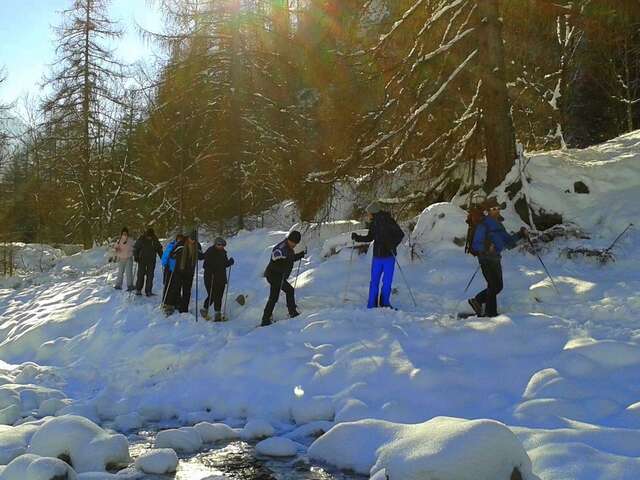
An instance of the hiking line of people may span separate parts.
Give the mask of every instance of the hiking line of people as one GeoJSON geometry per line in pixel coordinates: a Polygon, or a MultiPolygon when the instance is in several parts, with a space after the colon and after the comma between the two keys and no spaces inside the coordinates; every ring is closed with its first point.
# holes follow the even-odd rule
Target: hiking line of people
{"type": "MultiPolygon", "coordinates": [[[[195,229],[186,234],[180,233],[163,249],[151,227],[135,242],[130,238],[128,228],[123,228],[115,247],[118,270],[115,288],[121,291],[126,274],[128,290],[141,296],[143,288],[147,296],[153,296],[153,279],[157,257],[161,258],[163,281],[162,307],[168,316],[177,310],[181,313],[188,312],[194,278],[198,261],[204,260],[204,282],[207,296],[199,313],[207,320],[212,320],[208,310],[213,305],[215,322],[225,321],[226,302],[223,298],[228,288],[230,273],[235,260],[227,255],[225,238],[217,237],[204,254],[195,229]],[[134,287],[133,261],[137,262],[137,276],[134,287]]],[[[490,197],[482,204],[469,210],[467,221],[468,227],[465,251],[478,258],[479,268],[487,283],[487,287],[467,301],[476,316],[494,317],[498,315],[497,297],[503,288],[501,257],[503,250],[515,247],[520,238],[529,238],[528,230],[523,226],[516,234],[509,234],[504,227],[500,213],[504,206],[499,204],[495,197],[490,197]]],[[[372,243],[373,254],[367,308],[392,308],[391,297],[395,266],[401,268],[397,258],[397,250],[404,237],[404,232],[390,213],[384,210],[381,203],[374,201],[366,207],[368,233],[364,235],[353,232],[351,236],[353,250],[356,243],[372,243]]],[[[285,292],[286,304],[290,319],[300,315],[295,299],[295,286],[288,281],[295,264],[307,256],[307,248],[296,254],[295,250],[303,238],[299,231],[293,230],[281,241],[273,247],[264,275],[269,287],[269,296],[264,309],[260,326],[270,326],[273,322],[273,312],[281,293],[285,292]]]]}

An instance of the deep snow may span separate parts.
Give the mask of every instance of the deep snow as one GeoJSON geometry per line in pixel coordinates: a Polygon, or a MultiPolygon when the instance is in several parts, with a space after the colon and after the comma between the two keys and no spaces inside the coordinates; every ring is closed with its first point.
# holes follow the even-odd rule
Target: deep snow
{"type": "MultiPolygon", "coordinates": [[[[558,240],[545,248],[544,258],[561,292],[555,293],[536,257],[519,248],[504,254],[505,290],[500,297],[501,317],[460,321],[454,315],[483,284],[478,276],[466,296],[463,291],[477,263],[451,240],[465,234],[464,213],[453,204],[439,204],[424,210],[411,237],[415,256],[406,245],[398,258],[419,305],[414,308],[400,271],[396,270],[394,303],[400,310],[365,310],[371,254],[352,256],[346,232],[358,225],[340,224],[307,240],[310,251],[297,280],[297,296],[302,316],[288,321],[282,300],[273,327],[257,329],[268,289],[261,276],[271,247],[287,233],[268,229],[242,232],[229,240],[228,251],[235,258],[229,298],[230,323],[197,323],[191,313],[164,318],[156,302],[113,290],[114,268],[105,263],[109,251],[101,248],[59,260],[49,272],[36,274],[17,289],[0,289],[0,359],[0,422],[13,426],[0,426],[0,462],[4,464],[29,451],[43,421],[28,422],[49,415],[78,414],[117,431],[127,431],[157,421],[173,421],[187,427],[203,422],[249,425],[243,431],[203,426],[160,436],[158,446],[204,448],[206,435],[257,439],[276,435],[297,441],[345,422],[384,420],[401,432],[440,416],[492,420],[508,425],[532,462],[532,472],[544,480],[637,479],[640,475],[640,276],[640,233],[632,228],[615,249],[617,261],[604,266],[583,259],[569,260],[559,254],[564,247],[582,245],[605,248],[629,222],[638,222],[637,201],[640,196],[640,133],[636,132],[601,146],[577,152],[553,152],[532,158],[528,166],[530,198],[540,207],[563,214],[591,235],[591,239],[558,240]],[[589,184],[590,195],[571,191],[577,179],[589,184]],[[231,301],[240,292],[248,297],[245,307],[231,301]]],[[[386,437],[364,453],[358,444],[336,444],[327,450],[353,456],[373,474],[384,469],[391,480],[407,479],[408,472],[394,473],[406,453],[425,438],[411,432],[390,443],[386,437]]],[[[487,459],[502,456],[516,463],[522,460],[512,444],[497,451],[486,450],[487,459]]],[[[279,440],[264,447],[277,453],[293,444],[279,440]]],[[[505,214],[509,228],[521,225],[510,206],[505,214]]],[[[425,451],[416,448],[415,468],[424,468],[425,451]]],[[[339,466],[339,459],[327,455],[321,459],[339,466]]],[[[156,290],[161,289],[160,269],[156,270],[156,290]]],[[[463,465],[465,448],[455,451],[463,465]]],[[[331,442],[332,432],[318,441],[331,442]]],[[[375,425],[364,437],[376,435],[375,425]]]]}

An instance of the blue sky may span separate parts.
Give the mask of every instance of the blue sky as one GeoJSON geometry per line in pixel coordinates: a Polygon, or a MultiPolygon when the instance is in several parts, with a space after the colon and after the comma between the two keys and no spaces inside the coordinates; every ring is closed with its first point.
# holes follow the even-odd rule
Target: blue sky
{"type": "MultiPolygon", "coordinates": [[[[0,0],[0,67],[4,67],[7,79],[0,87],[0,103],[10,102],[15,100],[24,93],[39,95],[43,76],[48,70],[49,65],[55,60],[55,37],[52,27],[60,22],[60,11],[71,5],[72,0],[0,0]]],[[[125,34],[114,47],[116,56],[123,61],[131,63],[138,60],[152,57],[154,47],[145,44],[136,31],[136,24],[153,31],[161,30],[162,18],[155,5],[151,5],[147,0],[111,0],[110,12],[112,19],[120,21],[125,34]]]]}

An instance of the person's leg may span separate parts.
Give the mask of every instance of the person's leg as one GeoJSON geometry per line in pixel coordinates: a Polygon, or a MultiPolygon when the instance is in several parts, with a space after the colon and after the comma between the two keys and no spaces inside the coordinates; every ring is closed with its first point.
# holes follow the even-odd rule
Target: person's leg
{"type": "Polygon", "coordinates": [[[498,316],[497,305],[497,295],[502,291],[503,287],[502,271],[500,259],[490,261],[488,266],[489,274],[489,282],[487,298],[487,304],[486,315],[490,317],[498,316]]]}
{"type": "Polygon", "coordinates": [[[483,275],[487,283],[487,287],[476,295],[475,300],[480,304],[486,304],[487,302],[489,291],[489,285],[491,274],[489,264],[487,260],[479,260],[480,267],[483,275]]]}
{"type": "Polygon", "coordinates": [[[145,292],[149,297],[153,292],[153,284],[155,269],[155,261],[150,263],[146,267],[145,291],[145,292]]]}
{"type": "Polygon", "coordinates": [[[137,293],[141,292],[144,284],[145,270],[145,266],[142,262],[138,262],[137,275],[135,286],[137,293]]]}
{"type": "Polygon", "coordinates": [[[212,278],[211,274],[205,271],[204,274],[204,281],[205,289],[207,293],[207,297],[204,302],[203,308],[208,309],[211,304],[212,300],[212,278]]]}
{"type": "Polygon", "coordinates": [[[262,325],[269,325],[271,322],[271,318],[276,304],[279,298],[282,278],[279,276],[270,276],[266,278],[269,283],[270,289],[269,298],[265,307],[263,314],[262,325]]]}
{"type": "Polygon", "coordinates": [[[383,258],[383,274],[382,279],[381,300],[380,307],[391,307],[390,299],[395,268],[395,258],[393,257],[383,258]]]}
{"type": "Polygon", "coordinates": [[[193,273],[187,273],[183,275],[182,284],[182,293],[181,308],[181,312],[184,313],[188,312],[193,282],[193,273]]]}
{"type": "Polygon", "coordinates": [[[126,261],[118,261],[118,272],[116,281],[115,286],[116,289],[121,289],[123,284],[125,270],[126,268],[126,261]]]}
{"type": "Polygon", "coordinates": [[[214,308],[215,312],[222,312],[222,303],[226,285],[220,281],[219,283],[214,283],[212,290],[214,308]]]}
{"type": "Polygon", "coordinates": [[[282,284],[282,291],[285,293],[286,297],[287,308],[289,312],[290,316],[295,316],[299,315],[297,310],[297,306],[295,300],[295,292],[293,287],[286,279],[282,284]]]}
{"type": "Polygon", "coordinates": [[[367,308],[374,308],[378,307],[379,285],[380,281],[383,271],[383,266],[382,259],[374,257],[372,261],[371,272],[370,286],[369,291],[369,296],[367,308]]]}
{"type": "Polygon", "coordinates": [[[131,257],[127,260],[126,267],[126,271],[128,290],[133,290],[134,286],[135,279],[133,277],[133,258],[131,257]]]}

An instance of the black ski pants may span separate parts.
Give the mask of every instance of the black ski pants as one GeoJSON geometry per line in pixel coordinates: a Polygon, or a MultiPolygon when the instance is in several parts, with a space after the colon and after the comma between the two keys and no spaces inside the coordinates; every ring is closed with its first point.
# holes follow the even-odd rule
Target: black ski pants
{"type": "Polygon", "coordinates": [[[215,312],[221,312],[222,306],[222,301],[224,294],[226,285],[226,281],[221,281],[213,277],[211,273],[205,271],[204,280],[205,287],[208,295],[204,302],[204,308],[208,309],[213,303],[215,312]]]}
{"type": "Polygon", "coordinates": [[[263,320],[269,320],[278,301],[281,291],[285,292],[287,307],[290,313],[296,312],[297,307],[295,302],[294,287],[285,279],[283,275],[273,274],[268,274],[266,278],[270,286],[269,298],[264,310],[263,316],[263,320]]]}
{"type": "Polygon", "coordinates": [[[155,261],[151,262],[142,262],[142,261],[138,263],[136,290],[141,291],[145,286],[145,293],[149,295],[152,293],[153,283],[155,268],[155,261]]]}
{"type": "Polygon", "coordinates": [[[182,313],[188,312],[194,275],[192,271],[180,272],[176,269],[173,274],[173,276],[169,286],[169,290],[166,303],[178,309],[182,313]]]}
{"type": "Polygon", "coordinates": [[[503,277],[500,257],[481,257],[479,261],[482,273],[487,282],[487,288],[476,295],[475,299],[481,304],[485,304],[485,309],[484,314],[488,317],[494,317],[498,315],[497,308],[497,295],[503,290],[503,277]]]}

